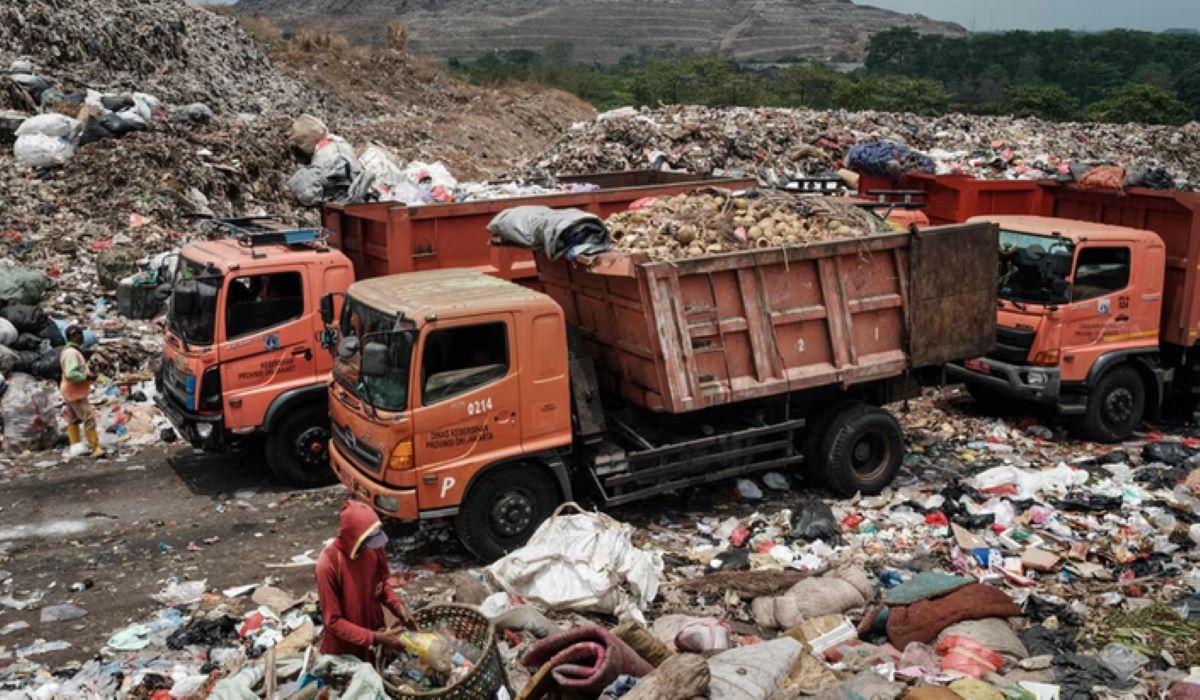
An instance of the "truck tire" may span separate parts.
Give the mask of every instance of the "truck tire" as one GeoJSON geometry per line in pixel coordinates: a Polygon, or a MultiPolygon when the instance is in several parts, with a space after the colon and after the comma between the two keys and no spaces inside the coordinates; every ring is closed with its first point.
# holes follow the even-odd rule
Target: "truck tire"
{"type": "Polygon", "coordinates": [[[1104,374],[1089,393],[1086,412],[1081,418],[1080,429],[1086,438],[1099,442],[1119,442],[1129,437],[1142,420],[1145,408],[1146,390],[1139,373],[1127,364],[1112,369],[1104,374]]]}
{"type": "Polygon", "coordinates": [[[492,562],[524,544],[543,521],[551,515],[559,500],[557,490],[544,470],[532,464],[515,464],[487,472],[473,484],[463,501],[456,519],[456,530],[464,546],[483,562],[492,562]]]}
{"type": "Polygon", "coordinates": [[[311,404],[298,407],[280,421],[276,429],[267,434],[265,444],[265,454],[268,468],[279,481],[304,487],[313,487],[332,483],[335,477],[329,466],[328,444],[330,437],[330,430],[328,413],[325,406],[311,404]]]}
{"type": "Polygon", "coordinates": [[[848,497],[859,493],[872,495],[880,492],[891,483],[900,467],[904,450],[903,431],[895,417],[886,411],[872,405],[859,403],[842,409],[824,430],[818,460],[819,471],[826,485],[837,494],[848,497]]]}

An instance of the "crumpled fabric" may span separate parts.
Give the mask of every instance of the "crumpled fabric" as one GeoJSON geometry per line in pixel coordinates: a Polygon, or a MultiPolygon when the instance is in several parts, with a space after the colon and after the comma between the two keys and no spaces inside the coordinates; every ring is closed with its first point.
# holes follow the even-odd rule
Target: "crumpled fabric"
{"type": "Polygon", "coordinates": [[[989,585],[974,583],[958,589],[947,595],[936,599],[921,601],[909,606],[898,606],[891,609],[887,623],[887,635],[892,644],[900,650],[915,640],[929,644],[947,627],[960,621],[995,617],[1011,617],[1021,615],[1021,610],[1003,590],[989,585]]]}
{"type": "Polygon", "coordinates": [[[858,143],[851,148],[847,157],[847,166],[854,171],[868,174],[894,177],[898,178],[910,173],[923,173],[932,174],[936,171],[932,159],[925,155],[897,142],[882,139],[858,143]]]}
{"type": "Polygon", "coordinates": [[[625,696],[626,700],[688,700],[692,698],[708,696],[711,676],[709,667],[704,657],[696,654],[677,654],[666,660],[650,674],[642,678],[632,690],[625,696]]]}
{"type": "Polygon", "coordinates": [[[526,700],[537,700],[558,688],[597,696],[620,675],[646,676],[655,669],[626,644],[603,627],[590,626],[573,629],[536,642],[522,658],[521,663],[527,667],[539,670],[519,696],[526,700]]]}
{"type": "Polygon", "coordinates": [[[490,232],[508,244],[541,252],[553,261],[563,257],[573,260],[580,255],[590,255],[610,250],[611,244],[608,228],[598,216],[579,209],[553,209],[543,206],[520,206],[506,209],[493,218],[487,227],[490,232]]]}
{"type": "Polygon", "coordinates": [[[822,577],[802,579],[781,596],[755,598],[750,607],[756,623],[766,628],[777,629],[787,629],[795,626],[805,619],[837,613],[866,604],[874,598],[874,588],[861,568],[853,565],[844,565],[822,577]]]}
{"type": "Polygon", "coordinates": [[[913,578],[883,592],[881,596],[882,602],[889,605],[906,605],[947,594],[972,582],[974,579],[937,572],[929,571],[916,574],[913,578]]]}

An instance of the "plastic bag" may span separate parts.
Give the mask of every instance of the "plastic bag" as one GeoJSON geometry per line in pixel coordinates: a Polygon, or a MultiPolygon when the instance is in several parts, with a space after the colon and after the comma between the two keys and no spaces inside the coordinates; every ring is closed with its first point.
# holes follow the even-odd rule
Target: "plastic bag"
{"type": "MultiPolygon", "coordinates": [[[[640,622],[645,622],[641,611],[656,598],[663,565],[661,555],[636,549],[632,543],[633,528],[604,514],[583,512],[573,515],[560,515],[556,513],[536,530],[526,545],[493,563],[487,571],[504,591],[550,610],[590,611],[618,615],[628,615],[640,622]]],[[[569,503],[563,505],[578,508],[577,504],[569,503]]]]}
{"type": "Polygon", "coordinates": [[[30,135],[39,135],[76,142],[82,130],[82,124],[77,120],[61,114],[51,113],[38,115],[25,120],[15,132],[18,137],[30,135]]]}
{"type": "Polygon", "coordinates": [[[0,301],[7,305],[19,304],[30,305],[36,304],[41,300],[47,286],[47,277],[42,273],[11,265],[0,265],[0,301]]]}
{"type": "Polygon", "coordinates": [[[795,506],[796,515],[791,526],[793,536],[806,540],[819,540],[834,539],[839,537],[839,526],[837,520],[829,506],[817,497],[809,495],[802,498],[795,506]]]}
{"type": "Polygon", "coordinates": [[[29,371],[34,375],[42,378],[58,381],[61,376],[61,366],[60,359],[64,346],[54,347],[41,353],[36,361],[29,367],[29,371]]]}
{"type": "Polygon", "coordinates": [[[289,146],[295,150],[307,156],[311,156],[319,142],[326,138],[329,132],[325,123],[311,115],[303,114],[292,123],[289,139],[289,146]]]}
{"type": "Polygon", "coordinates": [[[11,346],[19,336],[19,332],[13,324],[6,318],[0,317],[0,345],[7,346],[11,346]]]}
{"type": "Polygon", "coordinates": [[[40,450],[52,447],[57,437],[57,417],[52,398],[35,378],[27,374],[15,373],[9,378],[8,387],[0,401],[0,416],[3,420],[3,431],[6,448],[17,450],[40,450]]]}
{"type": "Polygon", "coordinates": [[[76,147],[74,143],[65,139],[38,134],[26,134],[18,137],[14,147],[14,154],[19,162],[25,166],[35,168],[42,168],[61,167],[75,155],[76,147]]]}
{"type": "Polygon", "coordinates": [[[16,367],[20,359],[19,353],[5,345],[0,345],[0,373],[7,373],[13,371],[16,367]]]}
{"type": "Polygon", "coordinates": [[[937,653],[942,656],[942,671],[954,671],[973,678],[979,678],[985,674],[998,672],[1003,667],[1003,659],[995,652],[967,637],[959,635],[948,635],[937,644],[936,649],[937,653]]]}

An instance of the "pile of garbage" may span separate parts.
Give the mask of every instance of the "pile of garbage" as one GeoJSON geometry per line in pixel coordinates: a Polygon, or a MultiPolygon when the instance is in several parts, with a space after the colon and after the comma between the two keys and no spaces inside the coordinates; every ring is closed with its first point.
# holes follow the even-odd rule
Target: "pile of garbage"
{"type": "Polygon", "coordinates": [[[820,196],[799,197],[771,192],[737,194],[727,191],[710,190],[636,202],[628,211],[615,214],[607,220],[614,248],[644,255],[653,260],[670,260],[759,248],[801,246],[828,240],[868,236],[889,230],[884,222],[869,211],[837,199],[820,196]]]}
{"type": "Polygon", "coordinates": [[[990,179],[1077,178],[1097,164],[1124,167],[1130,185],[1200,188],[1200,123],[1179,127],[1101,124],[1063,124],[1032,119],[954,114],[937,117],[876,112],[817,111],[798,109],[715,108],[699,106],[672,106],[655,109],[622,108],[599,115],[594,121],[575,123],[559,142],[515,171],[520,174],[551,172],[563,174],[632,168],[665,167],[699,173],[753,173],[769,184],[802,177],[831,176],[858,157],[892,175],[908,172],[955,173],[990,179]],[[900,158],[885,157],[898,148],[900,158]]]}
{"type": "Polygon", "coordinates": [[[559,186],[549,186],[517,181],[491,182],[459,182],[442,162],[426,163],[415,160],[403,165],[393,152],[382,145],[369,143],[356,151],[345,139],[331,133],[322,121],[311,115],[304,115],[293,122],[289,141],[292,151],[308,161],[310,165],[298,169],[288,181],[288,187],[298,203],[305,206],[314,206],[331,201],[346,203],[377,202],[398,202],[413,206],[430,204],[503,199],[561,193],[594,191],[598,186],[585,183],[572,183],[559,186]]]}
{"type": "MultiPolygon", "coordinates": [[[[777,697],[982,698],[1190,697],[1200,690],[1200,645],[1200,442],[1189,430],[1174,436],[1147,434],[1118,447],[1066,441],[1060,429],[1029,418],[996,419],[972,415],[970,401],[948,392],[914,400],[903,418],[910,438],[909,453],[894,487],[877,496],[835,501],[807,492],[801,475],[770,472],[720,487],[701,487],[655,510],[557,512],[523,546],[483,569],[463,570],[443,544],[450,532],[430,525],[392,551],[393,586],[400,588],[421,625],[402,656],[386,658],[378,667],[322,657],[311,648],[322,631],[312,595],[294,596],[265,583],[210,592],[203,581],[171,582],[157,598],[162,610],[111,635],[99,658],[48,672],[37,655],[60,647],[52,640],[14,650],[15,659],[0,671],[0,685],[44,697],[77,689],[107,697],[137,696],[160,688],[179,698],[236,682],[243,692],[283,696],[317,680],[340,692],[350,683],[424,691],[480,681],[482,666],[502,669],[484,690],[535,699],[569,693],[584,697],[644,699],[777,697]],[[488,620],[495,635],[476,638],[427,622],[446,607],[470,610],[488,620]]],[[[10,584],[0,604],[40,607],[43,601],[10,584]]],[[[68,601],[41,609],[52,619],[77,614],[68,601]]]]}
{"type": "MultiPolygon", "coordinates": [[[[296,112],[320,102],[320,94],[275,68],[261,48],[232,19],[191,5],[182,0],[92,0],[86,3],[63,3],[50,0],[32,0],[0,6],[0,67],[24,58],[61,77],[52,89],[67,94],[89,88],[107,92],[147,92],[173,104],[208,103],[216,112],[263,114],[277,112],[296,112]]],[[[33,112],[36,106],[0,88],[0,108],[33,112]]]]}

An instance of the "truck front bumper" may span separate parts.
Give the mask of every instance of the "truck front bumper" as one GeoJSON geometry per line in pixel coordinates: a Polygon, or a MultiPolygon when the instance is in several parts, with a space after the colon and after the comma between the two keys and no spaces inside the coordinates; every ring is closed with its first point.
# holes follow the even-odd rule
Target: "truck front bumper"
{"type": "Polygon", "coordinates": [[[965,384],[983,387],[1002,395],[1016,399],[1044,404],[1059,408],[1062,386],[1059,368],[1009,364],[988,358],[982,358],[978,361],[984,366],[970,367],[960,364],[946,364],[947,374],[965,384]]]}
{"type": "Polygon", "coordinates": [[[340,452],[335,441],[331,440],[329,450],[331,468],[338,479],[349,491],[386,516],[403,521],[413,521],[419,518],[416,489],[392,488],[377,482],[361,473],[351,460],[340,452]]]}
{"type": "Polygon", "coordinates": [[[182,437],[195,448],[213,452],[221,452],[227,447],[222,415],[200,415],[184,410],[160,391],[155,396],[154,400],[157,407],[182,437]]]}

